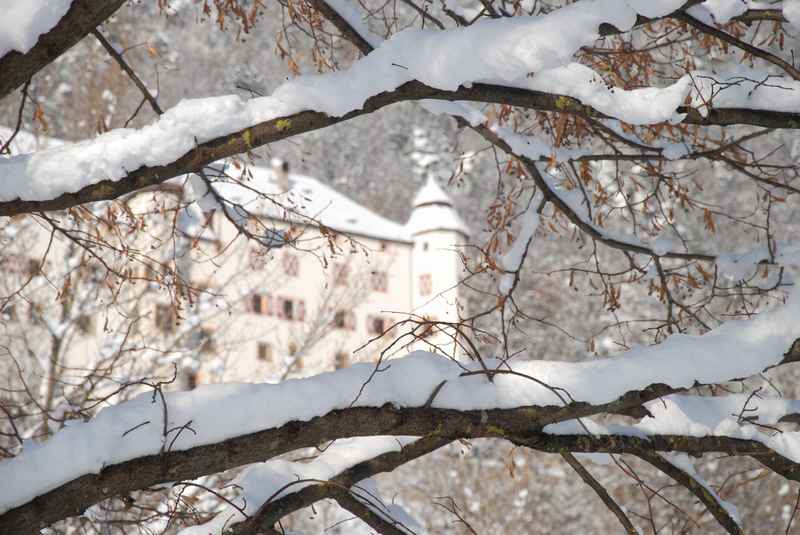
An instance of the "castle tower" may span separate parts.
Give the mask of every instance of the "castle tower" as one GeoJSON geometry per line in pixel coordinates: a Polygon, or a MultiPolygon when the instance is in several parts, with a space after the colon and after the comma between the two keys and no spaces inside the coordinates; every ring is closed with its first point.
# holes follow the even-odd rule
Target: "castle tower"
{"type": "MultiPolygon", "coordinates": [[[[458,293],[458,284],[463,274],[463,267],[460,255],[468,237],[468,229],[455,210],[451,199],[434,178],[430,177],[414,198],[412,213],[406,226],[413,239],[412,266],[411,272],[412,306],[415,314],[439,321],[457,321],[459,316],[457,307],[458,293]]],[[[441,333],[430,340],[450,353],[454,346],[452,339],[441,333]]],[[[424,344],[417,347],[423,348],[424,344]]]]}

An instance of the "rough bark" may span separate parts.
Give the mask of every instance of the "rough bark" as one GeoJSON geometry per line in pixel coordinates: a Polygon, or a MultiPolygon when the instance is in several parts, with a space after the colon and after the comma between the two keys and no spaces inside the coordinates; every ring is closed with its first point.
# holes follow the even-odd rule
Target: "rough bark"
{"type": "MultiPolygon", "coordinates": [[[[601,113],[567,96],[487,84],[475,84],[452,91],[437,89],[412,80],[389,92],[384,92],[367,99],[362,109],[353,111],[341,117],[331,117],[321,112],[306,111],[260,123],[253,126],[200,144],[174,162],[167,165],[152,167],[143,166],[117,181],[104,180],[70,193],[63,194],[54,199],[38,201],[15,200],[0,202],[0,217],[45,211],[61,210],[87,203],[114,199],[129,193],[160,184],[171,178],[200,170],[212,162],[246,152],[260,146],[311,131],[320,129],[370,113],[397,102],[427,99],[450,101],[468,101],[506,104],[539,111],[561,112],[595,118],[604,117],[601,113]]],[[[705,118],[695,110],[681,107],[678,111],[686,114],[683,123],[702,125],[724,125],[743,124],[779,128],[800,128],[800,114],[731,108],[711,110],[705,118]]]]}
{"type": "Polygon", "coordinates": [[[69,49],[114,13],[123,4],[125,0],[74,0],[64,17],[50,30],[41,36],[33,48],[24,54],[17,51],[10,51],[0,58],[0,98],[4,97],[23,84],[39,71],[69,49]]]}

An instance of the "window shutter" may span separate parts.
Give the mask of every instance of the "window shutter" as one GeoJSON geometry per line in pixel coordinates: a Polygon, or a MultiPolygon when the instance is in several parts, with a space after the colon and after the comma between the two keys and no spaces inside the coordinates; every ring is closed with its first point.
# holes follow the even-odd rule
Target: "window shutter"
{"type": "Polygon", "coordinates": [[[275,300],[276,308],[276,316],[281,319],[284,318],[284,311],[283,298],[279,297],[278,296],[275,300]]]}
{"type": "Polygon", "coordinates": [[[305,305],[304,300],[298,300],[298,302],[297,319],[300,321],[304,321],[305,317],[305,305]]]}

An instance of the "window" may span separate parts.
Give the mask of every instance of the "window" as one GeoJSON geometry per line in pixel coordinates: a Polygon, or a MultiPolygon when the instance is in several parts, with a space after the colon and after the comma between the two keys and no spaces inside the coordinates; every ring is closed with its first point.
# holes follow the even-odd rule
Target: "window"
{"type": "Polygon", "coordinates": [[[305,317],[305,304],[304,300],[284,298],[279,296],[276,300],[276,311],[279,318],[287,320],[293,320],[304,321],[305,317]]]}
{"type": "Polygon", "coordinates": [[[259,294],[253,294],[251,301],[251,311],[256,314],[262,314],[262,296],[259,294]]]}
{"type": "Polygon", "coordinates": [[[370,316],[367,320],[367,329],[370,334],[376,335],[381,334],[385,331],[386,325],[386,321],[382,318],[378,316],[370,316]]]}
{"type": "Polygon", "coordinates": [[[371,271],[371,277],[372,289],[377,292],[387,293],[388,289],[388,277],[386,272],[380,271],[371,271]]]}
{"type": "Polygon", "coordinates": [[[381,243],[380,241],[380,251],[385,252],[387,252],[389,248],[388,243],[382,241],[381,243]]]}
{"type": "Polygon", "coordinates": [[[93,325],[92,318],[88,315],[84,314],[76,318],[75,322],[77,330],[84,335],[89,334],[92,329],[93,325]]]}
{"type": "Polygon", "coordinates": [[[176,319],[171,306],[163,304],[157,304],[155,311],[155,324],[157,328],[163,332],[172,332],[176,319]]]}
{"type": "Polygon", "coordinates": [[[272,315],[272,296],[268,294],[253,294],[251,298],[250,309],[253,314],[272,315]]]}
{"type": "Polygon", "coordinates": [[[296,278],[299,274],[299,259],[297,255],[286,253],[283,257],[283,266],[285,274],[296,278]]]}
{"type": "Polygon", "coordinates": [[[199,336],[199,345],[198,350],[202,353],[207,353],[205,354],[216,352],[216,347],[214,338],[214,334],[212,330],[207,328],[201,328],[199,336]]]}
{"type": "Polygon", "coordinates": [[[283,318],[290,320],[294,319],[294,302],[290,299],[284,299],[282,303],[282,314],[283,318]]]}
{"type": "Polygon", "coordinates": [[[192,390],[195,389],[198,383],[198,374],[194,371],[186,371],[186,385],[188,390],[192,390]]]}
{"type": "Polygon", "coordinates": [[[259,249],[253,249],[249,251],[249,267],[254,270],[259,270],[264,268],[266,263],[266,254],[259,249]]]}
{"type": "Polygon", "coordinates": [[[272,346],[268,343],[262,342],[257,343],[257,360],[267,362],[272,361],[273,353],[272,346]]]}
{"type": "Polygon", "coordinates": [[[37,260],[32,258],[27,260],[26,271],[29,276],[34,276],[38,274],[40,270],[40,262],[37,260]]]}
{"type": "Polygon", "coordinates": [[[419,291],[421,296],[429,296],[432,292],[432,274],[421,274],[419,278],[419,291]]]}
{"type": "Polygon", "coordinates": [[[336,369],[346,368],[349,364],[349,355],[345,352],[341,351],[336,353],[335,360],[334,364],[336,369]]]}
{"type": "Polygon", "coordinates": [[[423,242],[422,247],[423,251],[426,251],[426,253],[429,249],[429,243],[427,242],[423,242]]]}
{"type": "Polygon", "coordinates": [[[346,311],[340,310],[335,313],[334,318],[334,324],[336,328],[343,329],[346,327],[346,311]]]}
{"type": "Polygon", "coordinates": [[[334,324],[335,328],[342,329],[351,330],[349,331],[355,330],[356,321],[354,312],[344,310],[340,310],[335,313],[334,318],[334,324]]]}

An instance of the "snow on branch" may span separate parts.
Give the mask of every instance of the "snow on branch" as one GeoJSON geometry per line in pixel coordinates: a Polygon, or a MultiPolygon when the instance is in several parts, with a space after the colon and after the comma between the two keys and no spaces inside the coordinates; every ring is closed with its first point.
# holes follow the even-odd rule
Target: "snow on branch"
{"type": "Polygon", "coordinates": [[[27,0],[23,2],[12,2],[4,6],[0,24],[0,99],[28,80],[36,73],[75,44],[109,17],[123,4],[125,0],[27,0]]]}
{"type": "Polygon", "coordinates": [[[785,306],[749,320],[731,321],[702,336],[675,335],[660,345],[638,348],[611,358],[581,362],[537,361],[515,362],[487,361],[493,380],[476,364],[459,363],[422,351],[391,361],[389,368],[373,375],[373,365],[361,364],[339,371],[273,385],[226,384],[204,385],[194,391],[142,396],[101,411],[93,421],[72,423],[41,445],[23,450],[17,457],[0,462],[0,480],[21,482],[0,488],[0,511],[18,508],[0,517],[0,527],[28,522],[49,522],[83,510],[103,497],[100,482],[122,476],[115,493],[170,480],[187,479],[239,465],[336,438],[380,434],[424,435],[437,428],[446,436],[527,431],[545,425],[605,412],[624,412],[653,399],[700,384],[718,383],[757,374],[766,368],[800,358],[800,325],[796,320],[800,311],[800,295],[794,295],[785,306]],[[252,450],[240,444],[240,455],[226,454],[224,461],[207,452],[199,456],[197,448],[215,450],[215,445],[231,440],[248,442],[261,433],[269,433],[251,444],[252,450]],[[84,490],[69,499],[52,505],[53,496],[73,484],[84,490]],[[80,487],[85,478],[98,478],[97,490],[80,487]],[[53,506],[50,517],[41,516],[41,499],[53,506]],[[139,477],[131,479],[129,469],[141,462],[139,477]],[[170,456],[168,473],[161,472],[165,454],[170,456]],[[119,476],[108,475],[112,465],[119,466],[119,476]],[[366,382],[362,395],[353,397],[366,382]]]}
{"type": "MultiPolygon", "coordinates": [[[[241,489],[240,496],[207,523],[182,530],[180,535],[199,535],[220,534],[225,530],[236,535],[253,535],[261,529],[268,529],[284,516],[327,497],[333,498],[344,493],[366,494],[370,503],[379,502],[377,495],[370,489],[365,492],[365,480],[379,473],[390,471],[408,461],[431,452],[450,441],[438,437],[419,440],[413,437],[384,437],[379,436],[337,440],[330,445],[317,457],[306,463],[274,460],[256,464],[245,470],[233,483],[241,489]]],[[[393,507],[380,501],[379,513],[390,521],[395,517],[393,507]]]]}
{"type": "MultiPolygon", "coordinates": [[[[751,121],[792,124],[800,103],[783,118],[740,110],[715,109],[705,115],[680,106],[692,85],[688,75],[666,89],[609,90],[593,71],[571,61],[576,50],[597,40],[600,26],[606,23],[626,32],[637,22],[637,11],[612,0],[584,0],[543,15],[481,21],[469,27],[449,30],[407,30],[399,33],[344,71],[298,77],[281,85],[271,96],[244,100],[234,95],[182,101],[150,125],[140,129],[115,129],[94,139],[41,152],[0,160],[0,170],[6,179],[0,185],[0,215],[66,208],[80,203],[112,198],[200,168],[215,160],[250,150],[260,145],[330,125],[402,100],[422,99],[463,100],[505,103],[537,109],[601,116],[615,116],[635,124],[682,120],[704,124],[728,124],[751,121]],[[470,47],[473,42],[492,42],[492,47],[470,47]]],[[[675,2],[666,2],[658,8],[667,14],[675,2]]]]}

